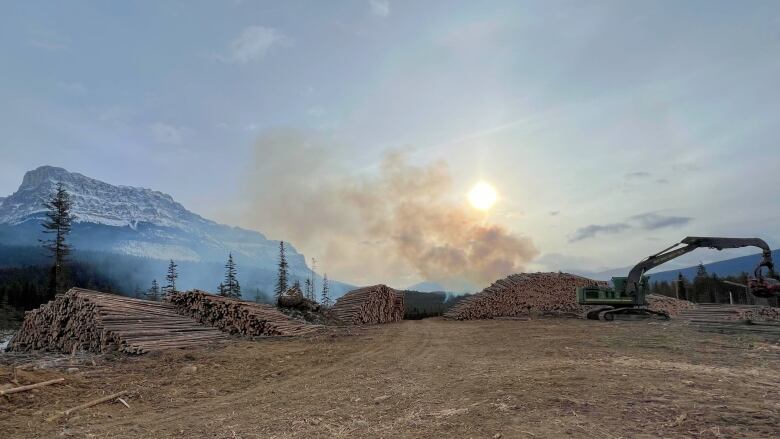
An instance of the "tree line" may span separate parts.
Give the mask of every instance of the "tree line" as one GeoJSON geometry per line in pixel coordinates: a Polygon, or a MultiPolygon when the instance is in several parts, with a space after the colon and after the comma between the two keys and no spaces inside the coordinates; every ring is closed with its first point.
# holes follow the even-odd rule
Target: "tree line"
{"type": "MultiPolygon", "coordinates": [[[[708,273],[705,266],[700,262],[694,279],[690,281],[680,273],[675,281],[657,281],[651,282],[650,293],[673,297],[698,303],[715,303],[756,304],[755,297],[748,293],[746,288],[750,275],[744,272],[738,275],[720,276],[715,273],[708,273]]],[[[776,302],[772,305],[777,306],[776,299],[770,299],[776,302]]]]}

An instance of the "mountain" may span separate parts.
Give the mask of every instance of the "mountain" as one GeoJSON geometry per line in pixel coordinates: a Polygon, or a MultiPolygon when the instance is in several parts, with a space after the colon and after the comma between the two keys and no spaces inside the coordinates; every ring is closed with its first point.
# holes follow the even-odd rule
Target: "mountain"
{"type": "MultiPolygon", "coordinates": [[[[738,275],[744,272],[748,273],[752,275],[754,270],[761,259],[761,253],[757,254],[734,258],[707,264],[703,264],[709,274],[716,274],[720,277],[724,277],[730,275],[738,275]]],[[[689,280],[694,278],[696,274],[697,266],[693,266],[678,270],[669,270],[651,274],[652,281],[671,281],[677,278],[678,273],[682,273],[689,280]]],[[[776,264],[780,261],[780,250],[772,250],[772,257],[776,264]]]]}
{"type": "MultiPolygon", "coordinates": [[[[170,259],[194,267],[198,264],[210,267],[207,272],[218,271],[231,251],[239,268],[257,270],[253,278],[263,280],[256,286],[268,291],[271,286],[278,259],[279,241],[268,239],[259,232],[220,224],[202,217],[188,210],[169,195],[151,189],[113,185],[57,167],[42,166],[25,174],[18,190],[9,196],[0,199],[0,244],[9,247],[39,246],[39,239],[44,238],[40,223],[46,217],[43,202],[54,191],[56,184],[61,182],[70,195],[74,220],[69,242],[79,251],[96,252],[138,257],[153,264],[170,259]]],[[[303,255],[287,242],[285,246],[291,278],[305,279],[310,273],[303,255]]],[[[340,292],[347,285],[333,282],[334,293],[340,292]]],[[[213,285],[198,286],[213,291],[220,278],[213,279],[213,285]]]]}
{"type": "MultiPolygon", "coordinates": [[[[708,273],[717,275],[723,277],[730,275],[738,275],[744,272],[752,274],[761,257],[760,252],[756,254],[723,260],[716,262],[704,264],[708,273]]],[[[695,265],[684,268],[654,272],[650,272],[651,281],[671,281],[677,279],[678,273],[682,273],[689,281],[695,277],[698,266],[695,265]]],[[[571,270],[570,272],[594,279],[607,280],[614,276],[627,276],[632,267],[625,267],[621,268],[613,269],[597,272],[590,272],[579,270],[571,270]]],[[[773,250],[772,255],[773,259],[776,263],[780,262],[780,250],[773,250]]],[[[657,269],[663,269],[663,265],[656,268],[657,269]]]]}
{"type": "MultiPolygon", "coordinates": [[[[53,191],[57,183],[61,181],[71,197],[74,220],[73,230],[70,238],[75,247],[88,250],[104,251],[160,259],[173,259],[183,261],[206,261],[223,262],[230,251],[245,263],[262,267],[274,266],[278,257],[279,241],[269,240],[259,232],[221,225],[187,210],[169,195],[149,189],[124,186],[116,186],[56,167],[43,166],[26,173],[19,189],[0,203],[0,242],[13,245],[36,244],[40,236],[40,223],[46,213],[42,203],[53,191]]],[[[305,258],[290,245],[286,247],[291,271],[306,271],[305,258]]]]}

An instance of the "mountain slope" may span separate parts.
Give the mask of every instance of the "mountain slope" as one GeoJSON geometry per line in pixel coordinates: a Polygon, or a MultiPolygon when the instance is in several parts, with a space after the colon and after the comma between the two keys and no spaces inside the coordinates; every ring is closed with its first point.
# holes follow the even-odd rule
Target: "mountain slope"
{"type": "MultiPolygon", "coordinates": [[[[761,257],[760,252],[756,254],[733,258],[705,264],[704,265],[708,273],[713,274],[723,277],[730,275],[738,275],[744,272],[752,274],[761,257]]],[[[651,271],[650,276],[652,281],[668,281],[675,280],[680,272],[689,280],[694,278],[698,267],[696,265],[679,269],[663,270],[663,265],[655,268],[662,271],[655,272],[651,271]]],[[[568,271],[576,274],[600,280],[609,280],[612,276],[622,277],[627,276],[632,267],[623,267],[620,268],[597,272],[591,272],[579,270],[574,270],[568,271]]],[[[776,264],[780,263],[780,250],[774,250],[771,255],[776,264]]]]}
{"type": "MultiPolygon", "coordinates": [[[[275,267],[278,255],[279,241],[269,240],[259,232],[222,225],[189,211],[167,194],[149,189],[124,186],[116,186],[56,167],[43,166],[26,173],[18,190],[0,202],[0,243],[10,245],[36,245],[42,236],[40,223],[46,213],[42,203],[52,192],[57,182],[62,182],[72,199],[74,223],[70,240],[76,248],[160,259],[200,262],[224,262],[230,251],[241,265],[269,269],[275,267]]],[[[286,248],[291,272],[300,274],[308,271],[304,257],[288,244],[286,248]]]]}
{"type": "MultiPolygon", "coordinates": [[[[708,273],[717,275],[723,277],[730,275],[737,275],[746,272],[752,275],[754,270],[761,259],[761,253],[724,260],[704,265],[708,273]]],[[[682,273],[687,279],[693,279],[696,274],[697,266],[693,266],[678,270],[669,270],[651,274],[652,281],[670,281],[677,278],[678,273],[682,273]]],[[[780,250],[773,250],[772,257],[776,264],[780,261],[780,250]]]]}

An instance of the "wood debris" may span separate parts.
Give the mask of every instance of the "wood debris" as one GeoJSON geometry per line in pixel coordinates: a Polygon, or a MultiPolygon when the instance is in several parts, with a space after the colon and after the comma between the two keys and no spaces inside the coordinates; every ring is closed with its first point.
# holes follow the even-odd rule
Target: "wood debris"
{"type": "Polygon", "coordinates": [[[5,395],[22,392],[42,387],[53,384],[58,383],[65,381],[65,378],[59,378],[55,379],[28,385],[7,389],[0,389],[0,396],[5,395]]]}
{"type": "Polygon", "coordinates": [[[68,416],[73,413],[77,411],[97,405],[102,403],[111,401],[121,397],[128,393],[127,391],[122,391],[117,393],[116,393],[92,400],[82,404],[58,413],[54,415],[47,418],[46,421],[50,422],[65,416],[68,416]]]}
{"type": "Polygon", "coordinates": [[[73,288],[38,308],[27,312],[21,327],[9,344],[9,350],[16,351],[47,350],[71,353],[78,349],[97,353],[117,350],[123,352],[136,354],[172,348],[201,346],[206,343],[227,339],[225,335],[218,331],[199,324],[191,319],[179,315],[171,304],[142,300],[77,288],[73,288]]]}
{"type": "Polygon", "coordinates": [[[197,321],[229,333],[245,336],[297,336],[315,333],[323,330],[324,326],[309,324],[289,317],[270,305],[243,301],[226,297],[213,295],[199,290],[194,290],[187,292],[179,292],[169,295],[168,299],[176,308],[182,314],[193,317],[197,321]]]}
{"type": "Polygon", "coordinates": [[[381,284],[350,291],[336,301],[331,310],[332,317],[342,323],[349,325],[360,325],[385,323],[402,321],[405,310],[405,302],[403,293],[381,284]]]}

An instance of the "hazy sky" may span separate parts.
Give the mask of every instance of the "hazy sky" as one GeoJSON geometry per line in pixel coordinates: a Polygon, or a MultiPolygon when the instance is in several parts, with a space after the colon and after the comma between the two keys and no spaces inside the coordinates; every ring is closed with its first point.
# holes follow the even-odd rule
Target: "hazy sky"
{"type": "MultiPolygon", "coordinates": [[[[453,193],[459,197],[480,178],[492,183],[501,195],[487,219],[531,240],[541,253],[530,269],[603,268],[627,266],[687,235],[757,235],[780,246],[780,1],[462,1],[351,1],[292,1],[6,2],[0,8],[0,195],[16,190],[25,171],[43,164],[56,165],[116,184],[150,187],[170,194],[193,211],[222,222],[251,227],[279,239],[285,218],[258,220],[246,210],[258,208],[245,200],[263,184],[276,191],[285,191],[262,178],[263,165],[277,166],[259,140],[275,129],[297,132],[333,153],[318,174],[371,176],[388,150],[404,150],[416,165],[444,159],[453,177],[453,193]]],[[[688,261],[742,255],[701,252],[688,261]]],[[[308,172],[285,162],[291,174],[308,172]]]]}

